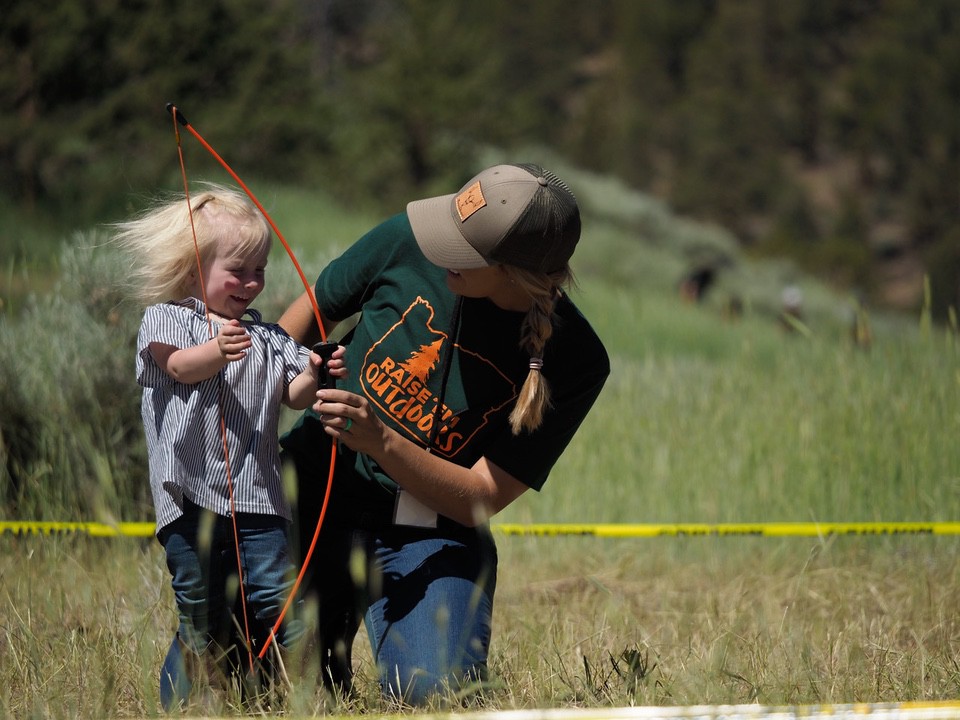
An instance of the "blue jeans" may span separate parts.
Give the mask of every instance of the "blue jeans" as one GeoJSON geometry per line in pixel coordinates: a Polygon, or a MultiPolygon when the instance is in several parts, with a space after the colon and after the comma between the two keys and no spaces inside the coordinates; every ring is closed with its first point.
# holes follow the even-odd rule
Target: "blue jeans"
{"type": "MultiPolygon", "coordinates": [[[[349,693],[352,682],[352,646],[362,618],[365,625],[378,669],[382,694],[412,705],[424,705],[433,694],[486,678],[497,565],[496,544],[486,530],[471,531],[458,526],[455,531],[413,529],[367,522],[371,517],[365,513],[356,523],[333,517],[325,520],[302,591],[317,602],[306,604],[317,608],[318,647],[322,682],[330,689],[349,693]]],[[[309,542],[317,521],[307,509],[301,516],[301,543],[309,542]]]]}
{"type": "MultiPolygon", "coordinates": [[[[393,523],[395,495],[387,489],[360,479],[353,471],[354,464],[369,461],[339,447],[340,455],[323,525],[301,591],[315,600],[304,606],[315,609],[321,681],[328,689],[348,693],[352,686],[352,647],[361,622],[365,624],[377,666],[382,694],[415,705],[425,704],[432,694],[486,678],[498,558],[495,543],[487,528],[469,529],[441,516],[435,529],[405,527],[393,523]]],[[[281,439],[283,461],[295,469],[297,480],[297,505],[294,514],[299,563],[312,541],[323,502],[329,468],[330,440],[316,427],[312,431],[281,439]]]]}
{"type": "MultiPolygon", "coordinates": [[[[288,524],[282,517],[238,512],[236,518],[237,536],[235,540],[232,518],[215,514],[185,500],[183,515],[160,531],[158,537],[165,550],[179,617],[179,629],[170,647],[161,672],[161,701],[166,710],[189,694],[191,683],[185,672],[183,650],[199,655],[211,648],[228,648],[237,641],[233,617],[239,610],[240,596],[230,593],[231,587],[236,588],[238,544],[253,651],[265,640],[280,614],[292,588],[296,571],[288,555],[288,524]]],[[[302,620],[298,617],[299,607],[294,605],[288,613],[275,638],[280,647],[291,647],[303,633],[302,620]]],[[[238,620],[241,629],[245,626],[241,614],[238,620]]]]}
{"type": "Polygon", "coordinates": [[[419,531],[408,531],[375,538],[374,545],[375,576],[382,585],[382,593],[369,605],[364,621],[377,663],[383,693],[413,705],[422,705],[436,692],[459,689],[465,684],[486,679],[496,572],[496,552],[491,540],[487,544],[475,536],[471,538],[418,537],[419,531]]]}

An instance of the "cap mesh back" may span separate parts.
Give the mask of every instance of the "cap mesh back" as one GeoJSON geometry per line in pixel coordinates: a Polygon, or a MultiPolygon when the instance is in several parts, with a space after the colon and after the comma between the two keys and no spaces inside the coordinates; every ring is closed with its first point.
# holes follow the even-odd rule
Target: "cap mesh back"
{"type": "Polygon", "coordinates": [[[511,239],[508,244],[511,263],[535,271],[550,272],[561,268],[570,258],[580,237],[581,227],[579,211],[576,199],[569,187],[557,175],[534,164],[518,164],[535,177],[543,177],[548,184],[539,189],[510,232],[511,239]]]}

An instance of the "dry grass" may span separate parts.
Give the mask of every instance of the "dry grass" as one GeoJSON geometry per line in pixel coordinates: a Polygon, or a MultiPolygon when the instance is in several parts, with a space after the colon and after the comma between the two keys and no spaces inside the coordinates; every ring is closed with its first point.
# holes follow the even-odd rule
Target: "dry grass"
{"type": "Polygon", "coordinates": [[[839,538],[812,546],[809,540],[768,540],[755,538],[652,541],[593,548],[593,554],[571,546],[564,567],[537,569],[537,549],[512,540],[504,560],[521,565],[522,571],[506,573],[500,599],[501,661],[532,667],[536,704],[686,705],[708,703],[798,704],[952,698],[960,692],[960,601],[957,594],[960,541],[905,537],[893,541],[839,538]]]}
{"type": "MultiPolygon", "coordinates": [[[[715,538],[609,541],[587,538],[500,538],[501,572],[491,663],[493,676],[482,697],[488,709],[570,706],[672,705],[760,703],[777,705],[948,699],[960,695],[960,541],[949,537],[841,538],[818,543],[803,539],[715,538]]],[[[0,558],[0,715],[16,717],[131,717],[157,714],[157,672],[175,621],[161,552],[154,542],[76,537],[5,537],[0,558]]],[[[327,698],[309,681],[300,682],[289,694],[287,711],[292,714],[404,711],[379,700],[363,634],[357,640],[358,694],[349,701],[327,698]]],[[[243,711],[225,696],[204,709],[229,716],[243,711]]],[[[272,714],[277,708],[258,704],[253,714],[272,714]]]]}

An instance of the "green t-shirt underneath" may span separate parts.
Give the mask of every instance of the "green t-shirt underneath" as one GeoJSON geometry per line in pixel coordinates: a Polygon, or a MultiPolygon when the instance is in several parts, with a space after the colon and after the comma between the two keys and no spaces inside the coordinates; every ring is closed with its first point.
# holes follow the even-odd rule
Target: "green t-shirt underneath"
{"type": "MultiPolygon", "coordinates": [[[[366,397],[386,424],[423,448],[430,444],[435,420],[440,426],[433,441],[432,453],[467,468],[484,456],[531,488],[539,490],[599,394],[610,371],[605,348],[587,321],[566,295],[556,304],[555,330],[544,351],[542,372],[551,386],[552,406],[538,430],[513,436],[507,420],[529,370],[529,357],[520,347],[520,329],[525,313],[502,310],[486,299],[464,298],[457,329],[450,327],[457,297],[446,287],[446,270],[430,263],[420,251],[404,212],[375,227],[323,270],[314,286],[318,303],[324,315],[339,322],[360,312],[358,323],[343,340],[349,376],[337,386],[366,397]],[[443,388],[444,365],[452,347],[448,376],[443,388]]],[[[354,492],[358,482],[376,483],[391,490],[397,486],[370,458],[342,448],[337,470],[338,478],[350,471],[354,492]]],[[[308,409],[281,443],[291,453],[317,453],[322,428],[315,414],[308,409]]]]}

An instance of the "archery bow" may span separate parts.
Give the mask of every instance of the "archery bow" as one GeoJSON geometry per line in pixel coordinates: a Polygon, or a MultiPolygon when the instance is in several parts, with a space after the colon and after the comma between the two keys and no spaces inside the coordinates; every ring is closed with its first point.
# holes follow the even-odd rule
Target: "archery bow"
{"type": "MultiPolygon", "coordinates": [[[[293,251],[269,214],[253,193],[231,167],[207,142],[193,127],[173,103],[167,103],[166,108],[173,118],[178,150],[186,193],[186,175],[180,143],[180,134],[176,124],[183,126],[218,162],[246,194],[265,218],[284,248],[294,266],[310,300],[321,338],[326,349],[332,351],[333,347],[326,343],[326,333],[320,311],[313,290],[304,273],[293,251]]],[[[258,660],[264,657],[298,592],[316,546],[327,508],[331,491],[336,459],[336,442],[331,447],[331,457],[326,488],[321,509],[315,530],[301,567],[282,610],[257,656],[258,660]]],[[[238,572],[240,572],[241,594],[243,598],[244,620],[246,625],[245,593],[243,589],[238,550],[238,572]]],[[[252,671],[252,652],[250,648],[249,630],[247,630],[247,646],[252,671]]],[[[191,213],[191,226],[194,221],[191,213]]]]}

